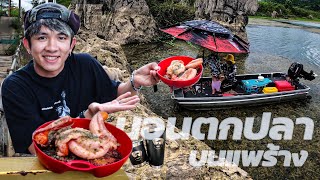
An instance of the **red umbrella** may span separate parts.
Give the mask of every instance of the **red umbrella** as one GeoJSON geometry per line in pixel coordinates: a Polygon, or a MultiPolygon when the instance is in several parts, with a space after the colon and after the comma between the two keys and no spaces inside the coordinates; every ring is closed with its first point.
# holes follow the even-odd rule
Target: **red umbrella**
{"type": "Polygon", "coordinates": [[[176,38],[192,42],[201,46],[209,49],[216,52],[225,53],[249,53],[249,44],[236,35],[234,35],[227,29],[221,25],[215,22],[206,20],[193,20],[191,21],[187,21],[177,25],[165,28],[161,28],[160,30],[173,36],[176,38]]]}

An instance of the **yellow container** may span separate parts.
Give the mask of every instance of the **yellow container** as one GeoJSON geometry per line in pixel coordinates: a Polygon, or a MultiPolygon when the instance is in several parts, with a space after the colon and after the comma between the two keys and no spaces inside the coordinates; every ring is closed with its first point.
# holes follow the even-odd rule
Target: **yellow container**
{"type": "Polygon", "coordinates": [[[275,87],[266,87],[264,88],[263,89],[263,93],[265,94],[269,93],[273,93],[278,92],[278,89],[275,87]]]}

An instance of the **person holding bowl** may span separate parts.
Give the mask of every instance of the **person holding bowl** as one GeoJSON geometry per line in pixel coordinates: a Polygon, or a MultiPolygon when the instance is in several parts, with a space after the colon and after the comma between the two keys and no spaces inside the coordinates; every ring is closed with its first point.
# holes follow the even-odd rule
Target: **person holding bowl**
{"type": "Polygon", "coordinates": [[[53,3],[46,3],[37,6],[26,12],[24,19],[24,33],[23,44],[27,51],[33,58],[28,64],[5,79],[2,86],[2,96],[3,106],[14,148],[16,153],[34,153],[34,148],[32,144],[32,132],[39,126],[48,121],[54,120],[66,115],[73,117],[90,118],[99,111],[103,111],[110,113],[134,109],[139,101],[137,91],[143,86],[151,86],[157,84],[159,80],[156,72],[159,68],[157,63],[150,63],[132,72],[129,82],[118,82],[111,80],[99,62],[94,58],[88,54],[82,53],[77,54],[72,52],[76,42],[75,36],[80,28],[80,19],[74,12],[61,5],[53,3]]]}

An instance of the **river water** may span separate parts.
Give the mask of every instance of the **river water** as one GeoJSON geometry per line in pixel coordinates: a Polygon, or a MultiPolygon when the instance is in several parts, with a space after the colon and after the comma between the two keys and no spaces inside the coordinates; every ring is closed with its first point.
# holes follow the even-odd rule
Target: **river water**
{"type": "Polygon", "coordinates": [[[247,29],[248,38],[250,43],[250,49],[252,53],[266,53],[270,55],[280,56],[297,61],[303,63],[309,63],[318,67],[320,67],[320,39],[319,34],[307,31],[303,29],[298,29],[282,27],[258,26],[254,25],[250,25],[247,29]]]}
{"type": "MultiPolygon", "coordinates": [[[[263,112],[271,112],[272,116],[271,119],[279,117],[287,117],[294,121],[300,117],[306,117],[311,118],[314,122],[314,129],[312,140],[303,140],[304,126],[300,125],[295,125],[294,127],[292,140],[274,140],[267,136],[263,139],[254,141],[246,139],[242,134],[241,140],[233,140],[231,137],[226,140],[204,140],[218,155],[220,150],[244,150],[255,151],[259,150],[268,151],[267,145],[271,143],[280,146],[280,150],[287,150],[293,153],[298,153],[302,150],[308,151],[308,157],[302,167],[295,167],[291,161],[291,167],[284,167],[284,160],[283,156],[279,157],[276,165],[271,167],[262,167],[261,163],[256,167],[244,166],[240,160],[239,166],[245,170],[255,179],[320,179],[320,156],[319,152],[320,148],[320,105],[320,99],[319,92],[320,88],[319,77],[312,81],[300,80],[311,87],[310,95],[313,99],[306,101],[302,101],[252,107],[240,107],[226,110],[204,111],[192,111],[177,108],[174,103],[170,98],[170,88],[160,82],[158,86],[158,92],[154,93],[152,88],[144,88],[142,91],[152,111],[164,118],[173,117],[177,117],[177,128],[182,127],[184,117],[190,117],[194,120],[199,117],[214,117],[221,121],[229,117],[236,117],[240,119],[244,122],[247,117],[255,117],[255,122],[254,129],[259,130],[263,112]]],[[[312,70],[320,75],[320,34],[314,33],[305,28],[290,27],[286,25],[282,26],[267,26],[257,23],[247,25],[247,33],[250,44],[250,54],[247,56],[236,56],[239,74],[244,73],[251,73],[277,71],[286,72],[291,63],[296,62],[302,63],[307,71],[312,70]]],[[[132,68],[136,68],[148,62],[159,61],[167,57],[175,55],[201,56],[203,51],[200,47],[178,40],[157,43],[127,46],[124,49],[128,60],[132,68]]],[[[202,132],[207,134],[208,126],[203,126],[202,132]]]]}

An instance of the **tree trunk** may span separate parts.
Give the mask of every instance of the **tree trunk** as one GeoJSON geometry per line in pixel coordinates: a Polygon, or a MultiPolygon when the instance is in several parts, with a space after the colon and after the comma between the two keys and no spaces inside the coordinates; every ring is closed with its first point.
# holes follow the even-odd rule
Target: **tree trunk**
{"type": "Polygon", "coordinates": [[[9,3],[8,6],[8,16],[11,17],[11,0],[9,0],[8,3],[9,3]]]}

